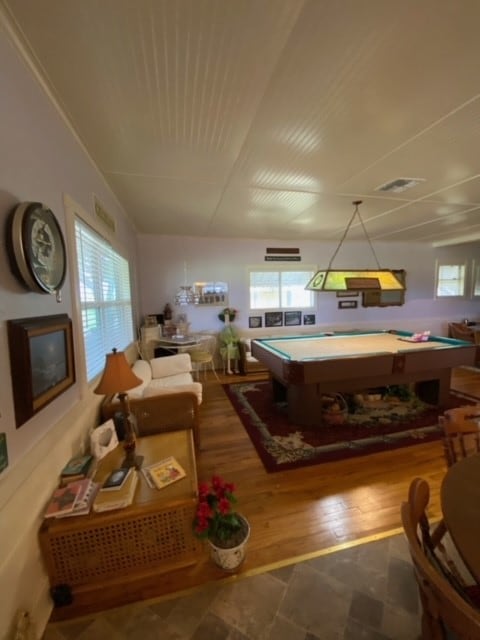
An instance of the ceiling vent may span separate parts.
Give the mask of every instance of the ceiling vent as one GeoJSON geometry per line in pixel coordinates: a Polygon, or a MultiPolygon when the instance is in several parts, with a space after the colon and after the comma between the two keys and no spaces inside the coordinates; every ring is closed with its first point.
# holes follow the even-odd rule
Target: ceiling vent
{"type": "Polygon", "coordinates": [[[399,193],[416,186],[420,183],[425,181],[425,179],[419,178],[398,178],[375,188],[375,191],[399,193]]]}

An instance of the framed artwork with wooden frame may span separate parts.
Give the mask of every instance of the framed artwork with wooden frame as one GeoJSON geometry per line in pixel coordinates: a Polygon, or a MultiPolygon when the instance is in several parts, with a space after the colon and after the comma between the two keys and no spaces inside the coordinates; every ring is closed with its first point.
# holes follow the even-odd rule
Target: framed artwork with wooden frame
{"type": "Polygon", "coordinates": [[[16,426],[18,428],[68,388],[74,384],[75,378],[72,324],[67,314],[58,315],[17,319],[7,321],[11,374],[13,389],[16,426]]]}
{"type": "MultiPolygon", "coordinates": [[[[362,307],[377,307],[402,306],[405,301],[405,290],[397,291],[388,291],[372,290],[362,292],[362,307]]],[[[406,287],[406,273],[405,269],[393,270],[392,271],[399,281],[406,287]]]]}

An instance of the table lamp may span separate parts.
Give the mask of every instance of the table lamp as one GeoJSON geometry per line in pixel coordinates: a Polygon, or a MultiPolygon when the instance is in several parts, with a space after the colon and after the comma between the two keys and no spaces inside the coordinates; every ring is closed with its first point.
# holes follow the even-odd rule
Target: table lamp
{"type": "Polygon", "coordinates": [[[106,362],[103,374],[101,379],[93,393],[104,395],[113,395],[118,394],[125,427],[124,448],[126,456],[121,466],[124,467],[130,467],[135,466],[138,470],[141,466],[144,457],[135,455],[136,441],[135,434],[130,419],[130,412],[128,398],[126,391],[142,384],[142,380],[134,374],[125,357],[124,352],[119,352],[114,348],[111,353],[106,355],[106,362]]]}

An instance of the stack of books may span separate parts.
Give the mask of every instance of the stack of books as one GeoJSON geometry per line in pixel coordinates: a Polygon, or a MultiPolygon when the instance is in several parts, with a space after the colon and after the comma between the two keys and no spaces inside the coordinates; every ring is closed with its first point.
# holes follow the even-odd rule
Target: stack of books
{"type": "Polygon", "coordinates": [[[95,470],[95,457],[89,454],[76,456],[70,459],[61,472],[60,479],[60,486],[64,487],[71,482],[81,480],[92,476],[95,470]]]}
{"type": "Polygon", "coordinates": [[[119,469],[112,471],[107,479],[98,492],[93,503],[93,512],[102,512],[126,507],[132,504],[138,480],[138,475],[134,467],[127,469],[119,469]]]}
{"type": "Polygon", "coordinates": [[[45,518],[60,518],[88,514],[99,489],[99,484],[92,481],[89,477],[69,483],[64,487],[60,487],[55,490],[44,514],[45,518]]]}

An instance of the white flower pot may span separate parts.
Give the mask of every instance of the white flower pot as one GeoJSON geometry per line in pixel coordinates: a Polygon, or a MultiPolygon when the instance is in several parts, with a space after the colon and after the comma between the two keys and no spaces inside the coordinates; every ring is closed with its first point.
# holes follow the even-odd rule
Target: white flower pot
{"type": "Polygon", "coordinates": [[[246,555],[246,547],[250,534],[250,526],[245,517],[239,515],[238,517],[246,524],[246,533],[244,539],[236,546],[228,548],[219,547],[210,540],[208,540],[210,551],[210,556],[215,563],[225,571],[235,571],[243,561],[246,555]]]}

